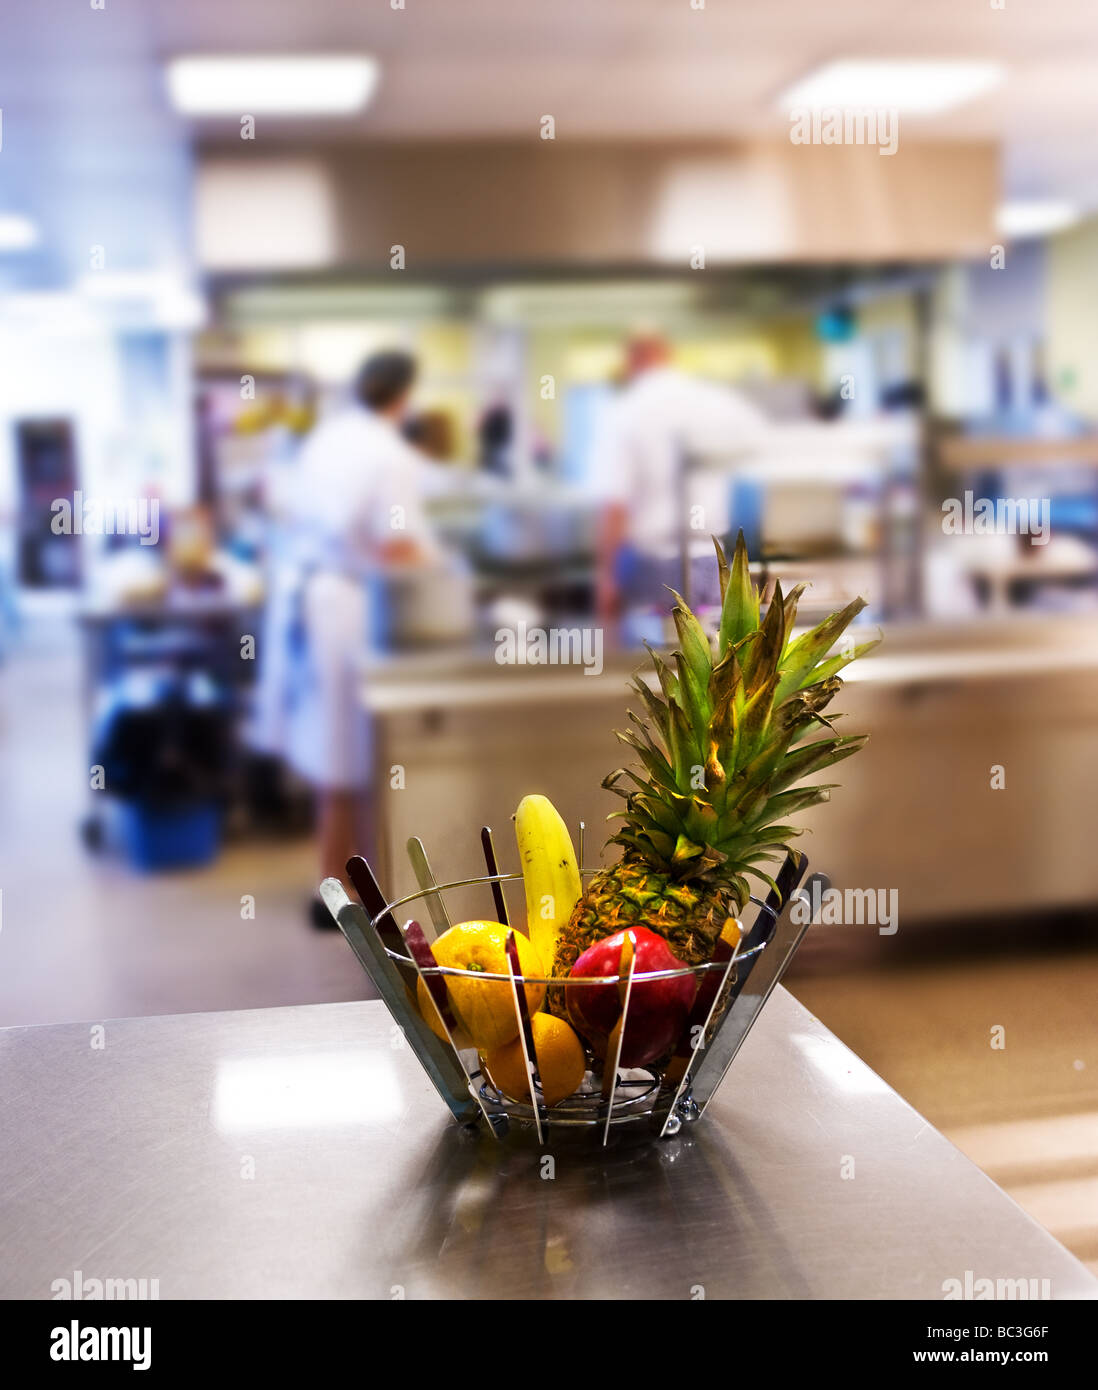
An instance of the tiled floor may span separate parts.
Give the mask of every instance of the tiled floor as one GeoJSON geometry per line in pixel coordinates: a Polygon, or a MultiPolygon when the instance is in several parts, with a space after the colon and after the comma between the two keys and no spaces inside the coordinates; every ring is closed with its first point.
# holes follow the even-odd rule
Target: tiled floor
{"type": "Polygon", "coordinates": [[[967,960],[907,967],[797,976],[789,985],[799,999],[1050,1231],[1098,1272],[1098,953],[1078,950],[994,960],[967,960]],[[992,1048],[992,1027],[1000,1027],[1003,1046],[992,1048]]]}
{"type": "Polygon", "coordinates": [[[134,875],[111,857],[88,854],[79,840],[79,823],[91,800],[81,701],[79,655],[73,631],[58,621],[34,625],[21,648],[0,669],[0,888],[3,894],[0,933],[0,1026],[152,1013],[183,1012],[353,999],[367,994],[369,986],[338,932],[318,932],[305,922],[305,908],[317,875],[309,841],[232,845],[211,869],[164,875],[134,875]],[[255,896],[255,919],[241,918],[241,897],[255,896]]]}
{"type": "MultiPolygon", "coordinates": [[[[366,982],[338,933],[317,933],[303,918],[316,873],[308,841],[232,846],[208,871],[141,877],[82,848],[77,827],[89,800],[78,652],[72,631],[56,621],[36,626],[21,650],[0,671],[0,887],[3,891],[0,936],[0,1025],[354,999],[368,993],[366,982]],[[240,917],[243,894],[255,895],[255,920],[240,917]]],[[[883,969],[827,949],[803,953],[809,968],[790,982],[794,993],[848,1044],[1072,1249],[1098,1270],[1098,1049],[1094,1022],[1098,997],[1098,952],[1048,952],[1034,936],[1034,952],[964,960],[940,959],[883,969]],[[991,1029],[1003,1028],[1004,1048],[991,1048],[991,1029]]]]}

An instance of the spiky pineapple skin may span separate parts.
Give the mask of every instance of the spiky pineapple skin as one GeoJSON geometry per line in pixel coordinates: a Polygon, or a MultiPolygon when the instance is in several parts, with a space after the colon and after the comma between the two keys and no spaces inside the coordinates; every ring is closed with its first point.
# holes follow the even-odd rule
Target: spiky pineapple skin
{"type": "Polygon", "coordinates": [[[628,852],[622,859],[594,875],[558,938],[552,972],[558,978],[567,976],[581,953],[599,940],[629,927],[645,927],[664,938],[673,954],[685,964],[692,965],[710,960],[725,922],[743,909],[729,884],[704,880],[679,881],[628,852]]]}

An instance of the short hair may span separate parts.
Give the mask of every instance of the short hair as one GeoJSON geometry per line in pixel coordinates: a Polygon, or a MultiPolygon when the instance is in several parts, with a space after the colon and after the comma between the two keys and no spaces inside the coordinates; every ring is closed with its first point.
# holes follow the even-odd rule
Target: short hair
{"type": "Polygon", "coordinates": [[[627,372],[631,375],[656,367],[661,366],[670,360],[672,354],[670,344],[661,334],[654,332],[646,332],[633,335],[626,344],[626,362],[627,372]]]}
{"type": "Polygon", "coordinates": [[[410,390],[416,375],[416,361],[411,355],[402,351],[389,350],[372,354],[359,368],[355,381],[355,395],[362,404],[373,410],[383,410],[395,403],[410,390]]]}

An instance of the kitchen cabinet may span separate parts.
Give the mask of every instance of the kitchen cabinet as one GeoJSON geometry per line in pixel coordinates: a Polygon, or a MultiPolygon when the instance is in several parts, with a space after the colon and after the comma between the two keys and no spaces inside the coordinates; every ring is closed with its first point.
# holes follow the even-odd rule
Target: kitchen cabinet
{"type": "MultiPolygon", "coordinates": [[[[878,653],[852,667],[837,707],[844,712],[841,729],[869,733],[868,748],[819,778],[840,783],[830,803],[800,818],[808,833],[797,844],[840,887],[896,890],[902,924],[1019,909],[1072,908],[1098,903],[1098,859],[1089,846],[1098,813],[1098,645],[1075,624],[1010,624],[970,627],[893,629],[878,653]]],[[[369,671],[363,696],[378,721],[378,787],[385,832],[383,887],[395,893],[415,888],[402,847],[410,834],[422,837],[438,878],[464,878],[480,864],[477,833],[481,824],[492,824],[504,869],[518,867],[509,817],[521,796],[535,790],[550,795],[571,825],[586,821],[586,866],[596,865],[615,798],[600,788],[601,777],[629,756],[611,732],[627,726],[628,676],[644,657],[609,654],[602,675],[588,676],[578,669],[500,667],[488,657],[409,657],[369,671]],[[391,787],[393,766],[401,768],[402,787],[391,787]]],[[[469,899],[474,915],[483,915],[488,905],[469,899]]]]}

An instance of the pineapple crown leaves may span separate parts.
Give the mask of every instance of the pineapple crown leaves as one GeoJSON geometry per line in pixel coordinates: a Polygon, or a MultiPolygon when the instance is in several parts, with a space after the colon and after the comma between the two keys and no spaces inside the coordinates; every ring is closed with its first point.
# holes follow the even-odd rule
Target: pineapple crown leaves
{"type": "Polygon", "coordinates": [[[835,645],[866,602],[859,598],[795,639],[793,633],[802,583],[785,596],[778,584],[764,614],[741,532],[731,562],[715,538],[722,604],[715,648],[682,596],[672,590],[678,648],[667,660],[649,646],[658,692],[637,675],[632,682],[645,713],[629,712],[634,727],[616,735],[638,757],[646,776],[627,768],[613,771],[602,784],[624,799],[625,808],[613,814],[624,822],[612,841],[682,879],[720,877],[739,890],[747,873],[771,882],[759,865],[783,858],[789,838],[800,833],[787,817],[828,800],[832,786],[801,786],[803,780],[853,754],[865,744],[864,736],[837,735],[824,712],[843,685],[839,671],[877,645],[879,637],[832,656],[835,645]],[[807,736],[823,728],[828,736],[803,743],[807,736]]]}

